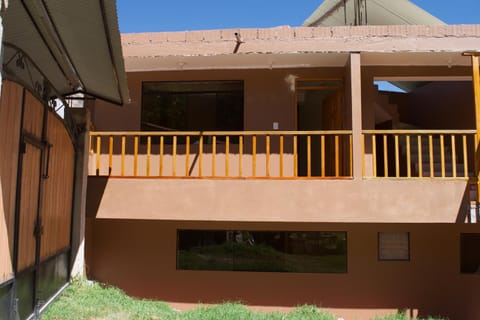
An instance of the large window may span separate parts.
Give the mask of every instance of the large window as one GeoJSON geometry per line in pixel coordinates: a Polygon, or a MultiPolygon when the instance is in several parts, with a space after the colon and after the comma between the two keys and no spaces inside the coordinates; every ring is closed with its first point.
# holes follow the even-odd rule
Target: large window
{"type": "Polygon", "coordinates": [[[243,130],[243,81],[178,81],[176,82],[144,82],[142,90],[142,106],[141,129],[149,131],[232,131],[243,130]]]}
{"type": "Polygon", "coordinates": [[[216,231],[210,230],[177,230],[177,269],[184,270],[215,270],[238,271],[289,272],[322,273],[343,273],[347,271],[347,237],[346,232],[317,232],[295,231],[270,231],[220,230],[216,231]]]}

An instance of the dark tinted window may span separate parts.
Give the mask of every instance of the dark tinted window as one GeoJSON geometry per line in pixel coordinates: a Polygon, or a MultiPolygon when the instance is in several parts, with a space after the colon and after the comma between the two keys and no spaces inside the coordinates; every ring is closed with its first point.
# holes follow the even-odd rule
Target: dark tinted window
{"type": "Polygon", "coordinates": [[[480,233],[466,233],[461,235],[460,239],[461,245],[461,273],[475,273],[480,274],[480,233]]]}
{"type": "Polygon", "coordinates": [[[266,231],[224,230],[220,231],[200,230],[179,230],[177,248],[177,269],[186,270],[218,270],[241,271],[288,272],[331,273],[347,272],[347,247],[346,232],[316,232],[294,231],[266,231]]]}
{"type": "Polygon", "coordinates": [[[151,131],[238,131],[243,130],[243,94],[244,88],[243,81],[178,81],[176,82],[149,82],[143,83],[142,98],[142,130],[151,131]]]}

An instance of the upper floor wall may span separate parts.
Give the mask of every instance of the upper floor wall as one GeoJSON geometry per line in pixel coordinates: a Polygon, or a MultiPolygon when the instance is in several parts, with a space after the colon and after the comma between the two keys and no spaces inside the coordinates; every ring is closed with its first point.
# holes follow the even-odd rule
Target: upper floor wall
{"type": "MultiPolygon", "coordinates": [[[[92,110],[92,121],[96,131],[140,131],[142,126],[142,87],[144,83],[176,81],[215,81],[238,80],[243,82],[243,131],[259,130],[304,130],[299,123],[300,118],[298,106],[302,89],[296,87],[296,82],[303,79],[340,79],[343,86],[341,90],[342,99],[341,126],[335,129],[351,130],[351,117],[350,94],[348,85],[349,77],[346,67],[325,67],[321,68],[250,69],[242,70],[200,70],[133,72],[128,73],[128,80],[131,102],[122,108],[97,100],[92,110]]],[[[422,129],[474,129],[474,102],[470,67],[460,66],[450,68],[446,66],[363,66],[362,71],[362,129],[375,129],[377,124],[383,121],[379,114],[384,108],[386,113],[392,113],[388,108],[394,108],[397,115],[396,121],[407,123],[422,129]],[[379,101],[379,91],[375,83],[376,79],[398,81],[417,84],[410,92],[396,93],[382,92],[384,101],[379,101]]]]}

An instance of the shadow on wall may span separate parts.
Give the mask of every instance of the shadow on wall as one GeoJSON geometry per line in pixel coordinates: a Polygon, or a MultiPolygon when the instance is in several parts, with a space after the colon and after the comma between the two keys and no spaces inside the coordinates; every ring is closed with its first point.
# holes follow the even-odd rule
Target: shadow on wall
{"type": "Polygon", "coordinates": [[[471,201],[476,198],[476,188],[475,184],[470,183],[466,183],[464,192],[462,200],[459,204],[459,206],[456,220],[455,222],[460,224],[469,222],[470,216],[469,218],[471,207],[471,201]]]}
{"type": "Polygon", "coordinates": [[[87,191],[86,208],[86,216],[90,218],[96,217],[108,182],[109,178],[108,176],[100,176],[96,177],[88,177],[87,191]]]}
{"type": "Polygon", "coordinates": [[[357,309],[359,313],[366,309],[371,310],[370,317],[378,310],[405,310],[420,317],[439,316],[455,319],[476,319],[480,316],[475,299],[480,293],[480,278],[476,275],[458,274],[458,235],[467,225],[451,224],[341,224],[243,223],[195,222],[97,219],[92,224],[95,241],[95,250],[91,256],[92,278],[120,287],[132,296],[164,300],[173,303],[193,304],[202,303],[220,303],[224,301],[240,301],[251,306],[294,307],[300,304],[311,304],[334,309],[350,309],[353,319],[357,309]],[[316,273],[200,271],[176,270],[176,230],[184,228],[217,229],[226,227],[238,229],[276,230],[297,229],[325,229],[346,230],[349,235],[348,272],[335,274],[316,273]],[[377,261],[377,230],[399,230],[410,230],[412,238],[411,261],[377,261]]]}

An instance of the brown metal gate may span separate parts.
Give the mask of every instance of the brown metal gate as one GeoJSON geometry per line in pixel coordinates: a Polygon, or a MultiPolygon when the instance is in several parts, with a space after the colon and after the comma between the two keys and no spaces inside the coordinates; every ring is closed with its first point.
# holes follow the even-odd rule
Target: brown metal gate
{"type": "MultiPolygon", "coordinates": [[[[2,117],[2,113],[16,106],[11,105],[11,101],[17,101],[19,97],[11,98],[11,95],[21,94],[20,132],[17,142],[18,162],[17,178],[9,182],[11,187],[15,188],[14,223],[7,224],[9,243],[13,243],[13,249],[10,253],[14,276],[13,281],[3,282],[0,278],[0,303],[0,314],[4,311],[13,319],[25,319],[37,311],[61,288],[69,281],[69,258],[71,238],[71,227],[74,169],[74,149],[71,138],[62,120],[52,111],[25,89],[18,91],[18,85],[6,81],[3,86],[0,108],[0,123],[7,117],[2,117]]],[[[0,140],[0,146],[6,142],[0,140]]],[[[0,253],[2,259],[5,254],[0,253]]]]}

